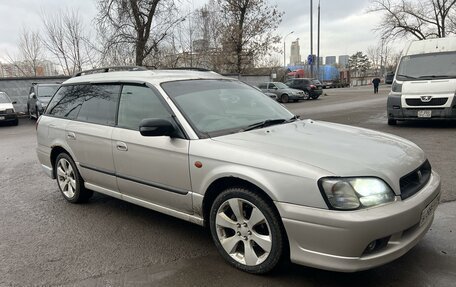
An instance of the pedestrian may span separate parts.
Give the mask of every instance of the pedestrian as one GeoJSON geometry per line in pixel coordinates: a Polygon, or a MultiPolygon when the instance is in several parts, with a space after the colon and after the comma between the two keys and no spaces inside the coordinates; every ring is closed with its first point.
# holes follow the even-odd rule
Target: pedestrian
{"type": "Polygon", "coordinates": [[[378,94],[379,85],[381,81],[378,77],[376,79],[375,77],[372,81],[372,83],[374,87],[374,94],[378,94]]]}

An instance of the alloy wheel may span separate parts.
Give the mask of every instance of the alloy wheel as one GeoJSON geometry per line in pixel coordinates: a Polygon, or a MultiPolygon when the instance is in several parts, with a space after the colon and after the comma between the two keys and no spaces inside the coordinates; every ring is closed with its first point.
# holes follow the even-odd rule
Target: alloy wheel
{"type": "Polygon", "coordinates": [[[268,221],[260,209],[250,202],[244,199],[238,198],[231,198],[222,203],[217,211],[215,223],[218,240],[225,251],[237,262],[249,266],[255,266],[264,262],[268,257],[272,249],[272,236],[268,221]]]}
{"type": "Polygon", "coordinates": [[[76,180],[74,171],[70,163],[67,159],[63,158],[62,158],[58,161],[57,168],[57,180],[60,188],[65,196],[70,199],[74,197],[75,196],[76,188],[76,180]]]}

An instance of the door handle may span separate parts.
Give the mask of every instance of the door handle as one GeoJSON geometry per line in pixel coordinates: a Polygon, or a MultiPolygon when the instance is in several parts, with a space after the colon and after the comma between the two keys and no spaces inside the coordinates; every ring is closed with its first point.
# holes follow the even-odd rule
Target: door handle
{"type": "Polygon", "coordinates": [[[75,133],[72,132],[68,132],[67,134],[67,138],[72,140],[76,140],[76,136],[75,133]]]}
{"type": "Polygon", "coordinates": [[[127,145],[123,142],[118,142],[117,141],[116,146],[119,151],[128,151],[128,149],[127,145]]]}

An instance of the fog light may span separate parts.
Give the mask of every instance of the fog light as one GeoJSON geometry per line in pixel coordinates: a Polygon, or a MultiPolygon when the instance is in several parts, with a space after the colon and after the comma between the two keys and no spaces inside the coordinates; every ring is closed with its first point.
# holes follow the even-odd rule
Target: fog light
{"type": "Polygon", "coordinates": [[[365,253],[369,253],[375,250],[375,249],[377,245],[377,240],[375,240],[370,243],[368,245],[365,251],[365,253]]]}

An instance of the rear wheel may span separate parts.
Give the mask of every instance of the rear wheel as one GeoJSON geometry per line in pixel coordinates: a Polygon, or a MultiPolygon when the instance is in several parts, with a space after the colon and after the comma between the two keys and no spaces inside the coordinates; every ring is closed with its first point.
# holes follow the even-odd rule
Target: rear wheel
{"type": "Polygon", "coordinates": [[[308,91],[306,90],[303,91],[304,95],[304,100],[309,100],[310,99],[310,95],[308,91]]]}
{"type": "Polygon", "coordinates": [[[284,103],[288,103],[289,99],[288,95],[287,94],[283,94],[281,97],[281,102],[284,103]]]}
{"type": "Polygon", "coordinates": [[[388,125],[396,125],[397,124],[397,120],[393,119],[388,119],[388,125]]]}
{"type": "Polygon", "coordinates": [[[314,95],[311,95],[311,97],[313,100],[318,99],[320,95],[316,94],[312,94],[314,95]]]}
{"type": "Polygon", "coordinates": [[[210,228],[213,240],[219,252],[229,263],[237,268],[247,272],[259,274],[269,272],[277,266],[281,259],[283,254],[285,238],[280,217],[266,201],[255,193],[245,188],[229,188],[217,196],[211,208],[210,217],[210,228]]]}
{"type": "Polygon", "coordinates": [[[74,162],[70,156],[66,153],[62,153],[57,156],[55,165],[56,173],[56,179],[60,190],[62,194],[66,200],[72,203],[76,203],[85,202],[93,195],[93,191],[88,190],[84,187],[84,183],[80,175],[74,162]]]}

